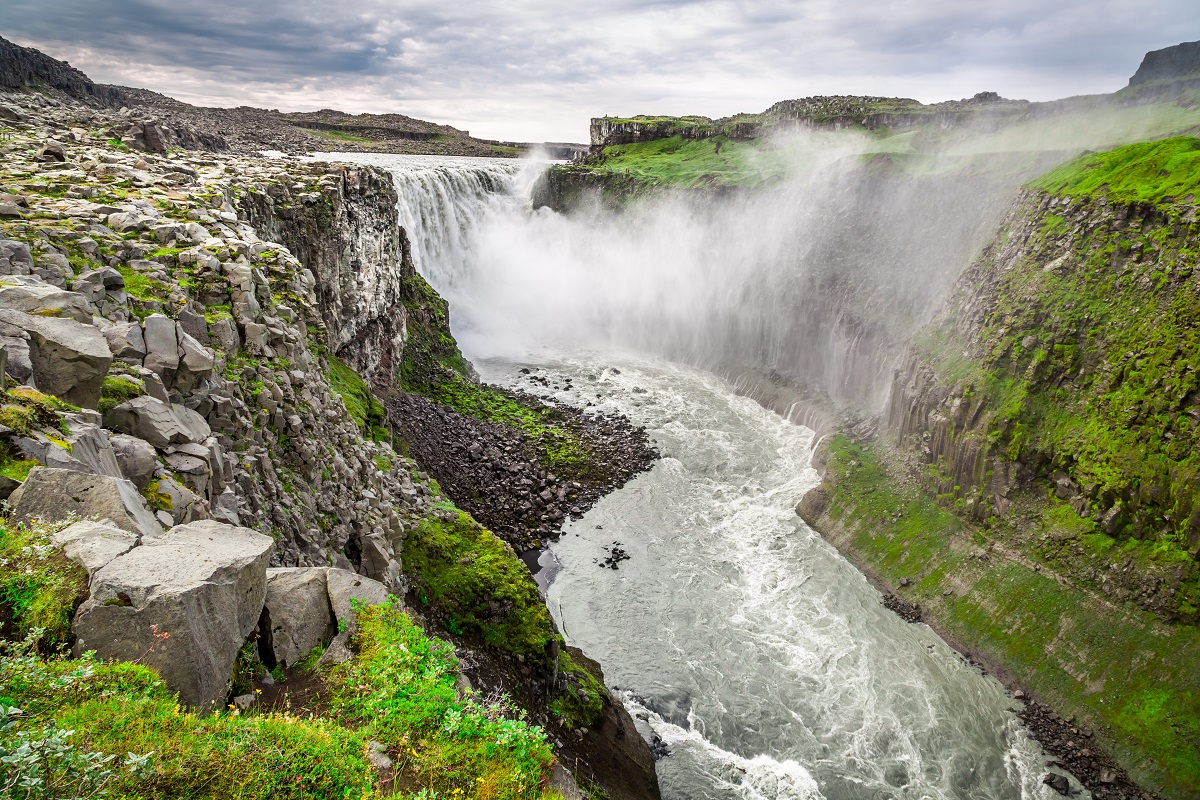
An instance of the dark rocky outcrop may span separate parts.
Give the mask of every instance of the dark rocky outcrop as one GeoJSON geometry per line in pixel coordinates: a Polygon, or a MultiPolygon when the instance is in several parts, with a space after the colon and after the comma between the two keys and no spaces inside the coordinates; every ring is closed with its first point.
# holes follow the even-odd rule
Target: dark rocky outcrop
{"type": "Polygon", "coordinates": [[[115,87],[96,84],[82,72],[33,48],[25,48],[0,37],[0,86],[12,89],[33,88],[58,90],[78,100],[95,102],[110,106],[120,105],[125,99],[125,95],[115,87]]]}
{"type": "Polygon", "coordinates": [[[1134,86],[1152,81],[1167,80],[1195,76],[1200,72],[1200,41],[1181,43],[1170,47],[1148,52],[1144,57],[1136,72],[1129,80],[1129,85],[1134,86]]]}

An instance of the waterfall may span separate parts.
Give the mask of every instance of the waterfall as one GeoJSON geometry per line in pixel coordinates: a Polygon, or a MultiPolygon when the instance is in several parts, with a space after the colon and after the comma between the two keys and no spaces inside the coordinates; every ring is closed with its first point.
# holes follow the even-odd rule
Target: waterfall
{"type": "Polygon", "coordinates": [[[929,318],[954,279],[992,229],[1015,186],[1011,177],[878,175],[847,153],[830,151],[798,178],[771,189],[723,198],[720,202],[666,195],[623,214],[592,206],[565,215],[530,207],[529,188],[545,164],[494,159],[356,155],[352,159],[391,169],[399,196],[398,215],[411,240],[417,268],[450,303],[456,338],[470,356],[518,358],[552,347],[630,350],[686,362],[728,375],[750,369],[797,390],[876,410],[886,396],[892,366],[908,336],[929,318]]]}

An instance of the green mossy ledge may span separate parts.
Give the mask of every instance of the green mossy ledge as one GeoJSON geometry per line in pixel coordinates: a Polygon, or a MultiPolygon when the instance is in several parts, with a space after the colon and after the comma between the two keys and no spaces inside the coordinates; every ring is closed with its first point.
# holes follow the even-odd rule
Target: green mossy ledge
{"type": "Polygon", "coordinates": [[[1001,536],[967,524],[935,502],[899,468],[890,466],[885,443],[857,444],[844,435],[829,440],[824,489],[828,499],[824,511],[809,521],[867,574],[908,601],[919,604],[923,618],[965,652],[1029,690],[1065,717],[1075,717],[1080,727],[1088,727],[1139,784],[1180,800],[1200,794],[1200,634],[1194,626],[1170,625],[1134,606],[1112,603],[1093,592],[1058,578],[1036,554],[1015,548],[1001,536]]]}
{"type": "Polygon", "coordinates": [[[1195,624],[1200,618],[1200,423],[1200,277],[1196,272],[1200,228],[1192,202],[1200,184],[1200,140],[1186,137],[1085,156],[1036,181],[982,257],[963,275],[943,314],[917,337],[908,376],[894,387],[888,425],[908,447],[925,447],[930,486],[978,519],[1005,514],[1011,489],[1064,500],[1052,510],[1065,534],[1043,543],[1042,554],[1078,579],[1123,600],[1131,599],[1166,618],[1195,624]],[[1120,575],[1080,569],[1080,557],[1122,569],[1129,564],[1155,576],[1154,584],[1132,589],[1120,575]]]}

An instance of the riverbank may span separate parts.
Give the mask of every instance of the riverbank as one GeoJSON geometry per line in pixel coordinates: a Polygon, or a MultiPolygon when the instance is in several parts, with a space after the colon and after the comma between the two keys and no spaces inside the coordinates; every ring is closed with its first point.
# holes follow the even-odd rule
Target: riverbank
{"type": "Polygon", "coordinates": [[[930,499],[899,456],[880,441],[856,441],[840,434],[823,442],[813,461],[824,473],[824,482],[803,499],[797,513],[867,575],[885,595],[894,596],[961,651],[1030,701],[1022,717],[1049,752],[1101,799],[1154,797],[1144,786],[1173,798],[1193,797],[1200,776],[1196,732],[1199,677],[1177,665],[1191,663],[1200,641],[1195,628],[1167,625],[1141,609],[1111,602],[1060,577],[1035,555],[1008,549],[984,528],[968,525],[930,499]],[[1128,777],[1103,755],[1107,751],[1128,777]]]}

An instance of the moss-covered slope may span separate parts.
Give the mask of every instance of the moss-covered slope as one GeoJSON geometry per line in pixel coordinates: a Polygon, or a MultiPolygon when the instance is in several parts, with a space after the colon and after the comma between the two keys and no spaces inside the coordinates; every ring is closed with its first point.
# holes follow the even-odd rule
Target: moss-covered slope
{"type": "Polygon", "coordinates": [[[902,440],[920,441],[937,490],[959,500],[978,520],[1009,511],[1023,486],[1036,495],[1056,494],[1071,533],[1068,541],[1047,541],[1043,552],[1079,578],[1172,618],[1195,622],[1200,598],[1196,560],[1200,539],[1200,461],[1196,455],[1200,374],[1200,285],[1195,270],[1200,231],[1191,201],[1197,186],[1200,140],[1183,138],[1130,146],[1077,160],[1036,181],[993,243],[960,281],[946,312],[918,339],[915,356],[894,391],[889,421],[902,440]]]}

